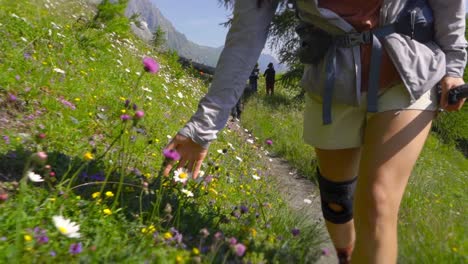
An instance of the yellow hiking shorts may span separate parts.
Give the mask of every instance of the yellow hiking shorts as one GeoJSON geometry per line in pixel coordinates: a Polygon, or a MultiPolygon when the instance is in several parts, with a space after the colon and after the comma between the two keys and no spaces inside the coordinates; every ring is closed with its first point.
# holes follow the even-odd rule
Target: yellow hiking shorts
{"type": "MultiPolygon", "coordinates": [[[[304,124],[303,137],[305,142],[314,147],[324,149],[343,149],[360,147],[363,142],[365,128],[367,121],[374,113],[367,113],[367,93],[362,93],[360,106],[353,106],[342,104],[332,104],[332,123],[328,125],[323,125],[322,116],[322,102],[321,97],[313,94],[307,94],[304,115],[304,124]]],[[[438,107],[437,97],[435,89],[428,91],[416,101],[412,103],[410,101],[410,96],[403,83],[385,90],[379,95],[378,106],[379,112],[391,111],[414,110],[436,111],[438,107]]]]}

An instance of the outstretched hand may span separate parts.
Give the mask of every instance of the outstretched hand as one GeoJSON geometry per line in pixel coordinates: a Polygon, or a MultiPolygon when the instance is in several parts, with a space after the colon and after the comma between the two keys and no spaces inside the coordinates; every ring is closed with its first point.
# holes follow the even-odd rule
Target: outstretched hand
{"type": "Polygon", "coordinates": [[[449,90],[454,88],[460,85],[464,84],[464,80],[462,78],[454,77],[450,77],[448,76],[443,78],[440,82],[442,92],[441,95],[440,108],[450,112],[453,111],[457,111],[461,109],[465,101],[465,99],[459,100],[456,104],[450,105],[448,103],[448,94],[449,90]]]}
{"type": "MultiPolygon", "coordinates": [[[[204,148],[200,145],[196,143],[191,139],[187,137],[177,134],[165,148],[165,149],[176,150],[180,155],[180,160],[178,161],[177,168],[187,168],[189,172],[192,172],[192,176],[195,180],[198,177],[202,163],[208,153],[208,149],[204,148]]],[[[177,162],[176,160],[166,160],[167,162],[164,168],[163,175],[167,177],[174,166],[177,162]]]]}

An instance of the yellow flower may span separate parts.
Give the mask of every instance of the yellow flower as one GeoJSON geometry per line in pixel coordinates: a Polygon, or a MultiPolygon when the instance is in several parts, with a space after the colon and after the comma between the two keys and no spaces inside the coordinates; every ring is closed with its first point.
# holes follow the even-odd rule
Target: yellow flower
{"type": "Polygon", "coordinates": [[[216,195],[218,195],[218,193],[215,189],[211,188],[209,188],[209,191],[216,195]]]}
{"type": "Polygon", "coordinates": [[[122,101],[125,101],[127,99],[124,97],[120,97],[121,102],[122,101]]]}
{"type": "Polygon", "coordinates": [[[193,247],[192,252],[194,255],[199,255],[200,253],[199,249],[198,248],[194,248],[193,247]]]}
{"type": "Polygon", "coordinates": [[[94,157],[92,153],[90,152],[86,152],[84,155],[84,159],[89,161],[94,159],[94,157]]]}
{"type": "Polygon", "coordinates": [[[149,173],[145,173],[144,176],[149,179],[150,177],[151,179],[151,174],[149,173]]]}
{"type": "Polygon", "coordinates": [[[106,215],[111,215],[112,213],[113,212],[109,209],[107,208],[103,210],[103,213],[106,215]]]}
{"type": "Polygon", "coordinates": [[[123,113],[126,113],[126,109],[122,109],[121,112],[121,113],[125,114],[123,113]]]}
{"type": "Polygon", "coordinates": [[[255,238],[257,234],[257,232],[253,227],[252,229],[251,227],[250,232],[252,234],[252,238],[253,236],[255,238]]]}
{"type": "Polygon", "coordinates": [[[115,196],[114,195],[113,192],[109,191],[108,191],[105,193],[106,197],[110,198],[115,196]]]}
{"type": "Polygon", "coordinates": [[[92,194],[92,198],[96,199],[96,198],[100,197],[101,193],[99,192],[95,192],[92,194]]]}
{"type": "Polygon", "coordinates": [[[32,239],[32,236],[28,235],[24,235],[24,240],[30,242],[28,241],[32,241],[33,237],[32,239]]]}
{"type": "Polygon", "coordinates": [[[141,231],[144,235],[145,234],[148,232],[147,228],[142,228],[141,231]]]}
{"type": "Polygon", "coordinates": [[[73,99],[77,102],[81,101],[81,99],[77,97],[78,98],[73,99]]]}
{"type": "Polygon", "coordinates": [[[171,233],[169,232],[167,232],[163,234],[164,239],[166,239],[167,240],[172,238],[173,237],[171,233]]]}
{"type": "Polygon", "coordinates": [[[178,255],[177,257],[176,255],[176,263],[183,263],[183,256],[178,255]]]}

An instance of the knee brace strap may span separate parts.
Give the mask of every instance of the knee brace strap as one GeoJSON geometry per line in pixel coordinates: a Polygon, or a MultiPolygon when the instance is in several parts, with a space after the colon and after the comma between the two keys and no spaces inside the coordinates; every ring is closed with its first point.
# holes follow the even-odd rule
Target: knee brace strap
{"type": "Polygon", "coordinates": [[[356,184],[357,177],[351,180],[344,182],[334,182],[324,178],[321,174],[319,170],[317,170],[317,176],[319,185],[321,200],[321,206],[324,218],[329,221],[336,224],[343,224],[349,221],[353,218],[353,204],[354,192],[356,184]],[[330,204],[335,204],[340,206],[342,210],[333,210],[330,206],[330,204]]]}

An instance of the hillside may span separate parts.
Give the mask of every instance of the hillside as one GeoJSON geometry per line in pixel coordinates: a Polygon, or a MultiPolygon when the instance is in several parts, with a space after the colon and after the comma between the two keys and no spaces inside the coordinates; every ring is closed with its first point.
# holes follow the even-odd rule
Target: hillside
{"type": "MultiPolygon", "coordinates": [[[[223,47],[211,47],[200,45],[188,40],[186,36],[178,31],[173,25],[150,0],[130,0],[125,13],[128,17],[134,14],[140,14],[139,18],[143,23],[143,25],[139,27],[135,26],[133,28],[138,36],[147,41],[152,40],[152,32],[155,32],[158,27],[161,27],[164,32],[166,32],[167,39],[166,43],[167,47],[177,51],[179,55],[210,66],[215,66],[219,57],[223,47]]],[[[269,54],[262,54],[259,59],[260,69],[265,69],[268,63],[273,62],[279,73],[285,70],[284,65],[279,65],[277,60],[269,54]]]]}
{"type": "Polygon", "coordinates": [[[250,262],[255,263],[275,261],[282,263],[314,262],[320,255],[319,243],[322,239],[316,223],[306,221],[289,209],[278,193],[278,187],[266,172],[265,156],[268,146],[262,142],[247,142],[228,129],[221,132],[202,168],[204,175],[194,180],[186,170],[173,171],[166,177],[160,172],[165,160],[178,159],[173,152],[163,152],[164,147],[195,110],[199,99],[208,90],[205,82],[185,72],[172,54],[158,53],[131,33],[129,22],[124,16],[120,5],[100,5],[99,13],[86,1],[42,0],[18,1],[0,0],[0,103],[0,263],[233,263],[250,262]]]}

